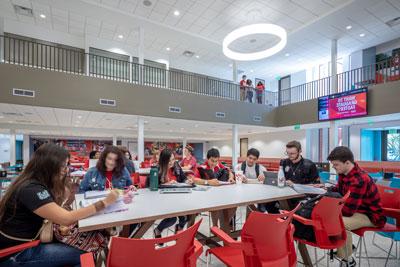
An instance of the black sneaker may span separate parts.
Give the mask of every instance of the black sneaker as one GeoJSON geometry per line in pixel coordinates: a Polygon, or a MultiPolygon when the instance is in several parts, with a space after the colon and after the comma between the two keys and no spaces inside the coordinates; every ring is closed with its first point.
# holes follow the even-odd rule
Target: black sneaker
{"type": "Polygon", "coordinates": [[[340,263],[340,267],[354,267],[356,266],[356,262],[352,256],[350,262],[349,262],[346,260],[342,259],[340,263]]]}

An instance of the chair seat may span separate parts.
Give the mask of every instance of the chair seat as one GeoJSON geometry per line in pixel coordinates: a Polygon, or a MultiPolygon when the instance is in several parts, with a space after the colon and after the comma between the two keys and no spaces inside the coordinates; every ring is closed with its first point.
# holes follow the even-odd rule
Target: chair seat
{"type": "Polygon", "coordinates": [[[213,248],[208,250],[209,253],[214,255],[219,259],[225,264],[228,266],[232,267],[239,266],[237,267],[242,267],[245,265],[244,260],[243,254],[241,249],[239,249],[228,247],[216,247],[218,248],[213,248]]]}
{"type": "Polygon", "coordinates": [[[399,228],[395,225],[387,223],[382,227],[381,228],[377,227],[365,227],[357,229],[352,231],[353,233],[359,236],[364,236],[365,232],[371,231],[374,232],[396,232],[400,231],[400,228],[399,228]]]}
{"type": "Polygon", "coordinates": [[[335,249],[341,247],[345,244],[345,240],[339,240],[334,243],[330,244],[317,244],[317,243],[302,239],[296,238],[295,236],[294,240],[307,245],[318,248],[323,249],[328,249],[326,250],[335,249]]]}

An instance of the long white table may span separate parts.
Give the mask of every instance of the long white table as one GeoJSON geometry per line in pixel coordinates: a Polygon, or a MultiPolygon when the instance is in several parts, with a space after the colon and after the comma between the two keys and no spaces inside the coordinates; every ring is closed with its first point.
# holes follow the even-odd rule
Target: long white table
{"type": "MultiPolygon", "coordinates": [[[[149,175],[150,173],[151,168],[140,168],[136,171],[141,175],[149,175]]],[[[194,171],[188,170],[183,170],[184,173],[191,173],[194,171]]]]}
{"type": "MultiPolygon", "coordinates": [[[[79,221],[79,230],[83,232],[115,226],[119,226],[143,222],[152,222],[159,219],[184,215],[197,214],[206,211],[211,211],[259,203],[290,199],[303,196],[289,187],[280,188],[261,184],[242,184],[238,185],[228,185],[216,187],[211,187],[206,191],[194,191],[188,194],[161,194],[157,191],[151,191],[148,189],[139,189],[139,195],[134,196],[133,202],[127,205],[128,209],[127,211],[104,214],[99,214],[79,221]]],[[[76,203],[79,203],[83,198],[83,194],[76,194],[76,203]]]]}

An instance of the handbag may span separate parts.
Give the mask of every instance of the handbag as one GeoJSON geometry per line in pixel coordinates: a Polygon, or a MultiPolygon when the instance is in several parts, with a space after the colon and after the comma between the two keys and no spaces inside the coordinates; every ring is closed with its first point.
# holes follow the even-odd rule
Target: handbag
{"type": "Polygon", "coordinates": [[[50,220],[44,219],[41,227],[37,233],[34,238],[31,239],[14,237],[5,233],[4,232],[0,230],[0,234],[9,239],[17,241],[25,242],[29,242],[39,239],[43,243],[51,243],[53,240],[53,224],[50,220]]]}

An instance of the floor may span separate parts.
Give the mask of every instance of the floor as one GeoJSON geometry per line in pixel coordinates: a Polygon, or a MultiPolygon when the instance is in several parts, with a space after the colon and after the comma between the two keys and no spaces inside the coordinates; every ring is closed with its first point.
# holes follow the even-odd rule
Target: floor
{"type": "MultiPolygon", "coordinates": [[[[376,247],[372,243],[373,234],[369,233],[366,236],[366,241],[368,252],[369,257],[386,257],[387,253],[376,247]]],[[[375,239],[375,243],[381,247],[388,251],[391,243],[389,239],[376,235],[375,239]]],[[[200,231],[205,234],[209,234],[209,217],[207,213],[202,214],[203,221],[200,227],[200,231]]],[[[245,218],[245,207],[240,207],[237,212],[236,219],[238,228],[240,228],[245,218]]],[[[388,262],[387,267],[400,267],[400,242],[398,242],[398,255],[397,259],[390,259],[388,262]]],[[[370,267],[384,267],[385,259],[370,259],[370,267]]],[[[225,265],[216,258],[212,257],[211,262],[209,266],[214,267],[221,267],[225,265]]],[[[203,252],[203,255],[199,258],[197,266],[203,267],[207,266],[206,261],[206,257],[203,252]]],[[[315,255],[314,248],[309,247],[308,249],[311,258],[314,263],[315,261],[315,255]]],[[[322,267],[327,266],[327,262],[326,258],[322,258],[317,265],[322,267]]],[[[144,238],[152,238],[153,236],[152,232],[154,228],[151,228],[144,236],[144,238]]],[[[357,264],[357,266],[369,266],[366,258],[361,258],[361,265],[357,264]]],[[[328,265],[334,267],[340,267],[339,261],[335,260],[332,262],[328,265]]],[[[324,255],[324,251],[320,250],[317,250],[318,258],[321,259],[324,255]]],[[[172,228],[167,231],[164,231],[163,236],[173,234],[172,228]]],[[[396,246],[394,243],[392,251],[393,256],[395,256],[396,246]]],[[[353,238],[354,246],[358,241],[358,236],[353,238]]],[[[298,252],[298,261],[301,261],[301,257],[298,252]]],[[[299,262],[296,266],[305,266],[299,262]]],[[[204,251],[208,248],[204,247],[204,251]]],[[[315,264],[312,266],[317,266],[315,264]]],[[[358,264],[358,258],[357,261],[358,264]]]]}

